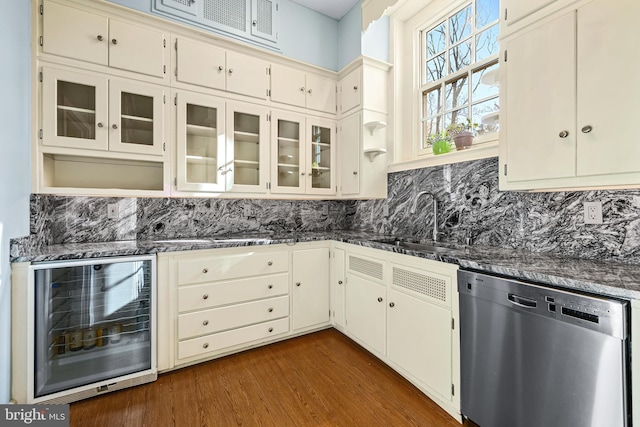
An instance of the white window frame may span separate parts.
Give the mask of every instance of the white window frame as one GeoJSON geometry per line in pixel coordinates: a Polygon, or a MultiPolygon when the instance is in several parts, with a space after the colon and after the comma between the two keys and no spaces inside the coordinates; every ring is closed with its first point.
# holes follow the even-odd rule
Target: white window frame
{"type": "MultiPolygon", "coordinates": [[[[423,99],[424,93],[440,87],[442,91],[443,100],[447,98],[445,92],[447,83],[457,80],[466,75],[468,90],[467,103],[466,107],[458,107],[447,109],[443,102],[443,112],[432,117],[441,116],[444,120],[448,113],[464,108],[468,108],[468,116],[471,117],[473,105],[486,100],[495,99],[495,95],[486,98],[472,99],[472,76],[475,71],[497,65],[499,66],[499,51],[477,62],[474,62],[476,50],[476,36],[482,32],[475,27],[476,5],[476,0],[466,0],[462,2],[458,2],[421,26],[417,28],[415,35],[417,46],[419,50],[418,64],[414,64],[418,73],[417,91],[416,96],[418,100],[418,137],[416,149],[418,156],[433,156],[431,147],[426,147],[425,140],[424,123],[428,118],[423,110],[423,99]],[[445,39],[449,36],[448,26],[451,18],[471,5],[474,22],[471,33],[462,41],[460,41],[453,46],[462,44],[469,39],[471,43],[472,61],[469,65],[451,73],[447,71],[443,77],[435,81],[425,83],[427,57],[426,34],[444,22],[446,26],[445,39]]],[[[474,146],[497,140],[499,132],[494,132],[476,136],[474,146]]],[[[444,51],[445,61],[445,68],[449,70],[449,51],[452,46],[447,40],[444,51]]],[[[486,30],[496,24],[499,31],[499,20],[497,19],[484,25],[480,30],[486,30]]],[[[445,120],[442,131],[447,124],[445,120]]]]}

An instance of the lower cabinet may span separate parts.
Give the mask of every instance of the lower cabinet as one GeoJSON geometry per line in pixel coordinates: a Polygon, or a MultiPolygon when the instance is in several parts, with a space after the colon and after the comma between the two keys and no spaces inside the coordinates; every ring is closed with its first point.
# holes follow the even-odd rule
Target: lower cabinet
{"type": "Polygon", "coordinates": [[[326,324],[330,321],[329,300],[329,290],[330,252],[328,247],[299,250],[292,251],[292,269],[293,285],[292,292],[293,304],[292,323],[294,331],[320,324],[326,324]]]}

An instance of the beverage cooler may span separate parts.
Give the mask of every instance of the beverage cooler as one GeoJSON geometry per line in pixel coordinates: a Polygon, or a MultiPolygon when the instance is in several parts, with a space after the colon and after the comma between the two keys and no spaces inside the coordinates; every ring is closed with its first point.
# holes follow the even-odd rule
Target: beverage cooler
{"type": "Polygon", "coordinates": [[[153,381],[157,378],[155,325],[156,321],[156,295],[155,256],[135,256],[106,258],[78,261],[64,261],[33,264],[30,268],[29,325],[28,354],[33,356],[33,362],[29,361],[27,391],[30,402],[66,403],[103,393],[153,381]]]}

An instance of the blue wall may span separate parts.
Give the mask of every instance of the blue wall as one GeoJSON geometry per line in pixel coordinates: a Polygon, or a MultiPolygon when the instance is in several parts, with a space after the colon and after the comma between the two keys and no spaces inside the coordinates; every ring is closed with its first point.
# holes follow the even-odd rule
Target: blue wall
{"type": "Polygon", "coordinates": [[[339,44],[338,51],[338,70],[343,68],[355,59],[361,55],[361,42],[362,38],[361,23],[361,2],[358,2],[338,23],[339,44]]]}
{"type": "Polygon", "coordinates": [[[0,138],[0,403],[7,403],[10,398],[10,371],[11,307],[9,249],[9,239],[27,235],[29,231],[29,201],[31,168],[30,163],[30,104],[31,98],[30,59],[30,42],[31,34],[30,1],[3,2],[3,10],[0,16],[0,39],[7,41],[3,47],[3,60],[4,66],[0,68],[0,92],[3,96],[3,101],[0,105],[0,127],[2,131],[0,138]]]}
{"type": "Polygon", "coordinates": [[[371,23],[362,37],[362,54],[366,56],[372,57],[386,62],[390,62],[390,19],[388,16],[384,16],[379,19],[371,23]]]}

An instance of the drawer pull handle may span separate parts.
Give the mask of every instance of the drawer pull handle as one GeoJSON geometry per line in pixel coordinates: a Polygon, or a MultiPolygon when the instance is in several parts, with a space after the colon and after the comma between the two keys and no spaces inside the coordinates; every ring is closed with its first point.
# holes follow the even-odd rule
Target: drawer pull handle
{"type": "Polygon", "coordinates": [[[223,71],[224,67],[223,69],[223,66],[218,66],[218,71],[223,71]]]}
{"type": "Polygon", "coordinates": [[[296,285],[298,287],[302,286],[301,285],[301,282],[297,282],[296,285]]]}
{"type": "Polygon", "coordinates": [[[207,326],[209,323],[209,321],[207,320],[205,320],[201,323],[205,326],[207,326]]]}
{"type": "Polygon", "coordinates": [[[563,138],[567,138],[569,136],[569,132],[565,130],[564,130],[559,133],[559,137],[565,139],[563,138]]]}
{"type": "Polygon", "coordinates": [[[118,125],[117,124],[113,124],[112,127],[115,131],[116,130],[118,129],[118,125]]]}
{"type": "Polygon", "coordinates": [[[271,326],[268,330],[268,332],[271,332],[269,333],[273,332],[273,328],[271,326]]]}
{"type": "Polygon", "coordinates": [[[358,86],[354,86],[353,88],[355,92],[356,91],[358,90],[358,86]]]}
{"type": "Polygon", "coordinates": [[[338,283],[340,285],[344,284],[343,283],[343,281],[339,280],[338,283]]]}
{"type": "Polygon", "coordinates": [[[97,125],[100,129],[101,128],[104,126],[103,123],[99,122],[98,121],[97,125]]]}
{"type": "Polygon", "coordinates": [[[208,294],[204,294],[202,298],[205,300],[209,298],[209,295],[208,294]]]}
{"type": "Polygon", "coordinates": [[[301,92],[304,92],[305,90],[304,86],[303,88],[302,86],[300,89],[301,92]]]}
{"type": "Polygon", "coordinates": [[[102,35],[98,35],[97,38],[98,41],[103,41],[103,37],[102,35]]]}
{"type": "Polygon", "coordinates": [[[593,130],[592,126],[588,125],[586,126],[584,126],[581,130],[582,133],[589,133],[593,130]]]}
{"type": "Polygon", "coordinates": [[[377,301],[378,299],[378,302],[382,302],[383,300],[383,298],[382,297],[378,297],[377,301]]]}
{"type": "Polygon", "coordinates": [[[268,312],[271,312],[269,313],[273,312],[274,309],[271,307],[268,309],[268,312]]]}
{"type": "Polygon", "coordinates": [[[392,303],[389,303],[389,307],[393,308],[395,306],[394,302],[390,302],[392,303]]]}
{"type": "Polygon", "coordinates": [[[203,346],[204,349],[207,349],[209,345],[208,343],[204,343],[203,346]]]}
{"type": "Polygon", "coordinates": [[[267,265],[268,263],[268,266],[272,266],[273,264],[273,262],[272,261],[268,261],[267,265]]]}
{"type": "Polygon", "coordinates": [[[233,69],[229,69],[228,72],[229,74],[233,74],[233,69]]]}
{"type": "Polygon", "coordinates": [[[209,273],[208,272],[208,269],[207,268],[203,268],[202,272],[205,274],[209,273]]]}
{"type": "Polygon", "coordinates": [[[117,44],[117,39],[113,38],[115,39],[112,39],[112,43],[115,45],[117,44]]]}
{"type": "Polygon", "coordinates": [[[268,286],[268,289],[272,289],[273,287],[272,283],[271,285],[270,283],[268,286]]]}

